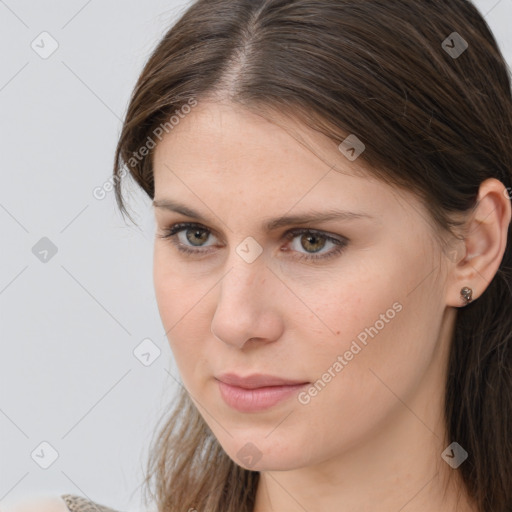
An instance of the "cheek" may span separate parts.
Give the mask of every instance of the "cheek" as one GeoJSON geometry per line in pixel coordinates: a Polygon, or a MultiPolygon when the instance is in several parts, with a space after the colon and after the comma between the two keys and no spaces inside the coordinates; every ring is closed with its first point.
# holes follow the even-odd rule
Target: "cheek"
{"type": "Polygon", "coordinates": [[[212,285],[211,278],[204,271],[200,274],[191,272],[189,268],[181,263],[174,253],[175,251],[168,246],[171,242],[162,241],[155,244],[153,263],[153,279],[156,299],[166,332],[172,328],[172,332],[182,323],[190,321],[190,317],[195,315],[196,311],[200,309],[203,301],[212,285]]]}
{"type": "Polygon", "coordinates": [[[298,360],[308,360],[308,375],[313,383],[298,400],[298,412],[303,422],[308,425],[308,430],[322,432],[327,446],[347,446],[369,432],[394,411],[400,411],[401,403],[397,396],[405,398],[421,381],[432,357],[433,343],[427,330],[419,327],[417,318],[418,300],[426,300],[420,296],[407,295],[408,290],[395,274],[395,279],[365,279],[347,286],[346,280],[337,287],[333,282],[334,289],[343,290],[338,293],[324,291],[323,295],[329,299],[317,303],[314,309],[335,334],[324,328],[322,335],[307,338],[308,328],[306,321],[302,325],[304,345],[298,360]],[[326,417],[330,426],[326,426],[326,417]]]}
{"type": "Polygon", "coordinates": [[[164,248],[155,248],[153,274],[155,295],[160,315],[169,343],[179,365],[181,359],[192,356],[197,350],[197,344],[201,337],[204,337],[204,327],[206,319],[201,312],[207,300],[207,295],[211,285],[206,281],[189,275],[181,269],[179,265],[171,264],[164,248]],[[187,339],[187,343],[182,342],[187,339]]]}
{"type": "MultiPolygon", "coordinates": [[[[362,345],[370,338],[369,328],[379,321],[378,327],[383,331],[388,326],[379,320],[381,313],[392,319],[396,314],[393,304],[397,301],[399,294],[393,292],[392,285],[381,277],[371,275],[370,268],[349,279],[344,275],[334,279],[332,278],[322,286],[317,287],[313,294],[304,293],[300,295],[308,298],[303,301],[315,314],[313,323],[309,323],[309,328],[315,336],[309,339],[309,344],[341,354],[350,348],[353,340],[359,340],[362,345]]],[[[304,311],[294,318],[304,318],[304,311]]],[[[307,330],[308,324],[304,322],[303,329],[307,330]]]]}
{"type": "Polygon", "coordinates": [[[348,283],[346,279],[339,283],[332,282],[323,294],[330,299],[316,305],[320,317],[330,328],[331,333],[324,329],[324,337],[315,337],[307,351],[310,355],[315,383],[303,400],[320,409],[337,404],[354,418],[369,420],[383,414],[398,402],[393,393],[403,397],[417,387],[435,356],[441,316],[433,304],[441,304],[442,298],[433,280],[424,283],[423,288],[412,292],[411,281],[417,283],[418,272],[412,272],[408,266],[390,265],[385,275],[380,272],[364,272],[364,278],[348,283]],[[340,293],[332,293],[338,288],[340,293]]]}
{"type": "MultiPolygon", "coordinates": [[[[411,347],[411,342],[403,343],[407,333],[417,335],[412,345],[419,345],[428,339],[421,331],[418,337],[418,328],[421,323],[428,323],[430,316],[434,316],[438,311],[433,311],[432,302],[440,295],[433,278],[428,279],[432,267],[425,255],[421,253],[422,247],[419,242],[406,250],[398,250],[394,241],[390,241],[371,253],[360,255],[356,258],[348,257],[344,260],[343,268],[331,275],[329,280],[322,278],[318,287],[311,287],[312,299],[309,304],[323,322],[324,341],[329,340],[328,344],[339,352],[349,350],[354,340],[366,348],[361,353],[371,346],[376,357],[392,357],[391,351],[402,350],[402,355],[411,347]]],[[[318,344],[323,343],[322,338],[318,336],[318,344]]]]}
{"type": "Polygon", "coordinates": [[[320,379],[317,386],[325,398],[351,402],[349,395],[355,391],[371,396],[373,387],[385,389],[372,370],[390,384],[405,387],[415,379],[432,357],[435,341],[430,320],[436,312],[430,312],[427,304],[435,295],[435,290],[428,290],[428,294],[410,292],[412,288],[410,284],[417,272],[411,272],[409,277],[407,267],[399,264],[390,264],[384,273],[381,265],[367,266],[363,272],[353,273],[350,279],[345,275],[317,289],[314,295],[309,295],[308,305],[317,315],[309,326],[306,320],[301,321],[301,339],[305,340],[301,357],[310,362],[310,378],[320,379]]]}

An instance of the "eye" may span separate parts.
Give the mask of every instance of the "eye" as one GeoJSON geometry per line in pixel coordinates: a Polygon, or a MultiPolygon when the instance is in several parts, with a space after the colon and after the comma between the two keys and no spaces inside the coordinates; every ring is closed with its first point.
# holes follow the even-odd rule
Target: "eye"
{"type": "Polygon", "coordinates": [[[298,259],[303,260],[324,260],[335,256],[341,253],[347,244],[347,239],[335,237],[321,231],[311,229],[301,228],[288,231],[285,235],[286,238],[292,241],[292,250],[299,253],[298,259]],[[331,250],[322,251],[327,248],[331,250]],[[305,252],[301,252],[304,248],[305,252]]]}
{"type": "Polygon", "coordinates": [[[185,244],[190,243],[191,245],[200,247],[207,242],[210,235],[207,229],[199,227],[194,228],[190,228],[184,229],[183,228],[179,231],[177,231],[177,237],[180,242],[185,244]]]}
{"type": "Polygon", "coordinates": [[[173,244],[177,247],[180,252],[191,254],[197,254],[204,253],[207,251],[201,250],[194,250],[193,247],[205,247],[204,243],[207,241],[211,234],[211,231],[202,225],[194,223],[178,223],[165,230],[163,235],[157,235],[161,238],[166,239],[170,239],[173,244]]]}
{"type": "MultiPolygon", "coordinates": [[[[286,247],[281,249],[282,252],[295,252],[294,259],[312,261],[329,259],[341,253],[344,249],[348,242],[347,238],[332,235],[316,230],[304,228],[298,228],[289,231],[284,234],[285,240],[291,241],[291,250],[286,247]]],[[[212,231],[199,223],[178,223],[165,230],[163,235],[157,235],[159,238],[168,239],[175,245],[180,252],[198,256],[204,255],[212,251],[200,249],[206,247],[214,247],[214,244],[205,245],[212,235],[212,231]]]]}

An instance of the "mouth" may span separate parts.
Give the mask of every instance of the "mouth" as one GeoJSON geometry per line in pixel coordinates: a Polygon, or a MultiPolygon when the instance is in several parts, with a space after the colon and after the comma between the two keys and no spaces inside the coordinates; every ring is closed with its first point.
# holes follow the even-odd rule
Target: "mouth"
{"type": "Polygon", "coordinates": [[[215,378],[218,384],[221,397],[228,406],[241,412],[258,412],[269,408],[294,395],[311,382],[285,379],[275,376],[258,374],[245,377],[241,377],[234,374],[224,374],[215,378]]]}

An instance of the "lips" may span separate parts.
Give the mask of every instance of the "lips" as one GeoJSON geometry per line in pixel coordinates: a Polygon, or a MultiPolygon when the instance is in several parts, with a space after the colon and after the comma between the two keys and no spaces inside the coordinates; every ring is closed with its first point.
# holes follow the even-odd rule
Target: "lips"
{"type": "Polygon", "coordinates": [[[275,376],[258,374],[242,377],[235,374],[224,374],[215,378],[217,382],[220,395],[226,404],[237,411],[246,413],[253,412],[259,412],[272,407],[290,398],[295,394],[301,391],[309,382],[287,379],[275,376]]]}
{"type": "Polygon", "coordinates": [[[276,376],[260,374],[255,374],[244,377],[239,376],[233,373],[226,373],[216,377],[216,379],[232,386],[248,389],[252,389],[275,386],[291,386],[309,383],[306,381],[286,379],[276,376]]]}

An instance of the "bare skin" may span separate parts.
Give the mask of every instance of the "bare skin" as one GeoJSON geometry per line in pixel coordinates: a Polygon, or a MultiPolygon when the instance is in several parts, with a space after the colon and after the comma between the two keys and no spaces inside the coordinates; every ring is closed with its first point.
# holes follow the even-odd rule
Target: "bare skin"
{"type": "Polygon", "coordinates": [[[200,214],[203,220],[155,206],[154,282],[159,311],[184,384],[204,418],[228,455],[238,464],[261,473],[254,512],[357,512],[378,510],[384,512],[476,511],[461,488],[457,473],[440,456],[452,440],[447,438],[442,414],[448,350],[458,308],[464,305],[459,293],[463,286],[471,286],[476,301],[495,275],[504,254],[512,209],[503,184],[491,178],[481,185],[477,209],[467,218],[468,236],[453,247],[457,255],[448,257],[436,238],[426,210],[414,196],[377,180],[364,170],[362,161],[349,162],[331,140],[283,119],[280,126],[228,103],[202,102],[158,144],[154,160],[155,201],[175,200],[200,214]],[[223,402],[215,376],[228,371],[244,376],[258,372],[314,383],[321,378],[325,385],[318,391],[290,397],[261,412],[240,412],[223,402]],[[263,223],[280,216],[341,209],[366,215],[360,218],[305,222],[268,231],[263,223]],[[160,238],[174,223],[193,222],[201,226],[176,233],[174,241],[197,253],[181,253],[171,239],[160,238]],[[263,251],[250,264],[236,249],[244,246],[251,236],[263,251]],[[354,355],[353,341],[372,325],[377,330],[354,355]],[[299,234],[287,239],[284,234],[299,227],[321,232],[312,238],[299,234]],[[251,442],[260,458],[244,459],[238,453],[251,442]],[[315,146],[317,155],[297,141],[291,130],[315,146]],[[348,241],[342,250],[325,236],[348,241]],[[343,356],[342,369],[334,363],[343,356]]]}

